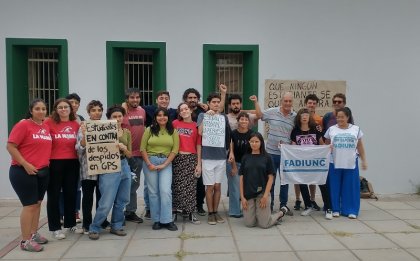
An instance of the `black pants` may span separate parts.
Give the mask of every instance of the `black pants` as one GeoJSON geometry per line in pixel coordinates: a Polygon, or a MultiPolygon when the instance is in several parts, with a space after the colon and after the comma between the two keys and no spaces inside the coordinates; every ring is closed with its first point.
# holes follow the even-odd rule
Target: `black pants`
{"type": "Polygon", "coordinates": [[[96,208],[98,207],[98,203],[101,196],[97,180],[82,180],[81,183],[83,196],[82,199],[82,204],[83,222],[82,227],[89,231],[89,227],[92,222],[92,209],[93,205],[94,193],[96,193],[96,208]]]}
{"type": "Polygon", "coordinates": [[[79,177],[79,163],[78,159],[62,159],[58,160],[50,160],[50,179],[47,194],[48,198],[47,205],[47,211],[49,230],[54,231],[61,229],[59,204],[60,192],[63,191],[64,205],[64,227],[69,228],[76,225],[75,214],[75,205],[77,194],[77,185],[79,177]]]}
{"type": "MultiPolygon", "coordinates": [[[[331,205],[330,198],[328,190],[327,184],[323,184],[325,185],[319,185],[324,205],[324,210],[326,210],[331,209],[331,205]]],[[[308,185],[304,184],[299,184],[299,185],[304,203],[305,204],[305,208],[312,207],[312,204],[310,199],[310,195],[308,187],[308,185]]]]}
{"type": "Polygon", "coordinates": [[[204,203],[205,193],[205,187],[203,183],[203,181],[202,174],[197,180],[197,186],[196,195],[197,207],[202,207],[204,203]]]}

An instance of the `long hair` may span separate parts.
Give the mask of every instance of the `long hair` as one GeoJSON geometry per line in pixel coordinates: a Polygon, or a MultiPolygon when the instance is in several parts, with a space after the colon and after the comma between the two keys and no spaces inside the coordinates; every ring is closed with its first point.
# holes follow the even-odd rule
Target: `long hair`
{"type": "Polygon", "coordinates": [[[303,108],[299,110],[296,116],[294,122],[295,120],[295,128],[301,129],[301,120],[302,114],[306,113],[309,114],[309,120],[308,124],[310,129],[315,128],[316,128],[316,124],[317,125],[310,111],[307,108],[303,108]]]}
{"type": "Polygon", "coordinates": [[[43,103],[46,107],[46,104],[44,100],[39,98],[36,98],[30,102],[29,106],[28,111],[25,116],[25,119],[29,119],[32,118],[32,111],[36,104],[39,103],[43,103]]]}
{"type": "Polygon", "coordinates": [[[169,113],[167,109],[163,108],[157,108],[154,114],[152,123],[150,127],[150,128],[152,135],[159,136],[160,126],[157,122],[157,114],[158,116],[159,112],[163,112],[164,116],[168,116],[168,120],[165,127],[167,131],[170,135],[172,135],[174,131],[174,129],[171,122],[169,120],[169,113]]]}
{"type": "Polygon", "coordinates": [[[353,124],[354,124],[354,122],[353,118],[352,113],[349,107],[343,107],[345,108],[341,108],[337,110],[336,111],[336,115],[339,112],[343,112],[348,118],[348,123],[353,124]]]}
{"type": "MultiPolygon", "coordinates": [[[[261,145],[260,146],[260,154],[263,155],[267,156],[268,155],[265,149],[265,144],[264,139],[261,133],[257,132],[252,132],[248,140],[249,141],[252,139],[250,138],[257,137],[259,140],[261,145]]],[[[248,153],[251,153],[252,151],[252,149],[250,145],[248,148],[248,153]]]]}
{"type": "Polygon", "coordinates": [[[69,120],[72,121],[76,120],[76,118],[73,112],[73,109],[70,102],[66,99],[64,98],[60,98],[55,101],[53,106],[52,111],[50,118],[56,123],[60,123],[61,121],[60,117],[57,110],[57,107],[59,103],[64,102],[68,104],[70,111],[69,120]]]}

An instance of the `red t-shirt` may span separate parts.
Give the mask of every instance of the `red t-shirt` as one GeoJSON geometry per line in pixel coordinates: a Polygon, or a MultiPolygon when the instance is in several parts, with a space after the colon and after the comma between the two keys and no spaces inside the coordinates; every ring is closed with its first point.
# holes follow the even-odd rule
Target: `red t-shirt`
{"type": "Polygon", "coordinates": [[[51,137],[53,142],[52,145],[51,159],[77,159],[77,155],[76,151],[75,146],[77,139],[77,135],[80,124],[76,120],[57,123],[51,119],[47,119],[45,122],[50,128],[51,137]]]}
{"type": "MultiPolygon", "coordinates": [[[[38,169],[49,166],[49,162],[51,153],[52,145],[52,140],[49,127],[44,123],[39,125],[29,119],[27,120],[22,120],[15,125],[12,130],[9,136],[8,143],[12,143],[17,145],[17,148],[25,160],[31,164],[38,169]]],[[[11,165],[19,165],[19,163],[13,159],[11,165]]]]}
{"type": "Polygon", "coordinates": [[[135,156],[139,157],[141,156],[140,149],[140,145],[141,141],[145,128],[146,114],[144,109],[139,106],[136,109],[130,108],[127,111],[127,113],[123,119],[122,126],[124,128],[126,128],[130,130],[132,138],[132,155],[135,156]]]}
{"type": "Polygon", "coordinates": [[[201,145],[201,137],[198,133],[197,126],[196,122],[187,122],[176,120],[175,119],[172,123],[174,128],[178,131],[180,143],[179,148],[179,152],[189,152],[195,154],[197,153],[196,145],[201,145]]]}

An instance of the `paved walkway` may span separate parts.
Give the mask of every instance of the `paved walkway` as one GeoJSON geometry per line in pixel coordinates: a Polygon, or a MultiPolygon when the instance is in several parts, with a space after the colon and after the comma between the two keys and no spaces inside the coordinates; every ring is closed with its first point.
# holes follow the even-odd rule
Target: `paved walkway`
{"type": "Polygon", "coordinates": [[[371,200],[362,200],[360,217],[355,221],[342,217],[326,220],[321,212],[316,212],[310,217],[301,217],[296,211],[293,217],[286,216],[282,224],[269,229],[249,228],[244,227],[242,219],[227,218],[228,199],[224,198],[219,210],[226,219],[225,223],[211,226],[206,223],[207,217],[200,217],[202,224],[197,226],[187,222],[177,221],[179,231],[173,232],[166,230],[152,231],[150,219],[141,224],[127,223],[128,236],[120,237],[104,232],[98,241],[89,240],[87,235],[69,234],[66,239],[60,241],[52,239],[45,224],[45,207],[43,208],[41,233],[50,239],[43,252],[33,253],[21,251],[16,245],[19,239],[19,220],[20,208],[17,201],[0,200],[0,245],[3,260],[100,260],[104,261],[119,260],[166,260],[221,260],[225,261],[236,260],[323,260],[382,260],[420,260],[420,195],[395,195],[386,197],[382,196],[379,201],[371,200]]]}

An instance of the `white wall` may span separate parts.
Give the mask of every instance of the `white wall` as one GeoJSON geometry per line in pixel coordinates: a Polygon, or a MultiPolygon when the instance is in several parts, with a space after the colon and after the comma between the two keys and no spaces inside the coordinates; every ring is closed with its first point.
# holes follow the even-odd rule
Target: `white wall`
{"type": "Polygon", "coordinates": [[[176,1],[164,0],[145,1],[77,0],[70,1],[54,0],[25,1],[21,0],[0,0],[0,106],[1,114],[0,145],[0,171],[4,181],[0,185],[0,197],[16,197],[8,181],[9,156],[4,148],[7,141],[5,38],[55,38],[68,40],[70,91],[80,93],[83,108],[90,99],[106,100],[106,68],[105,41],[161,41],[167,43],[167,87],[171,94],[173,107],[180,101],[183,90],[192,87],[202,90],[202,45],[206,43],[221,44],[258,44],[260,53],[259,82],[259,97],[263,97],[264,79],[335,80],[347,80],[348,105],[352,108],[358,125],[362,126],[369,167],[368,171],[362,174],[370,179],[379,193],[412,193],[415,189],[414,184],[420,184],[420,174],[415,164],[418,144],[416,134],[420,126],[416,99],[419,94],[420,69],[420,0],[330,0],[282,1],[221,0],[209,1],[185,0],[176,1]]]}

